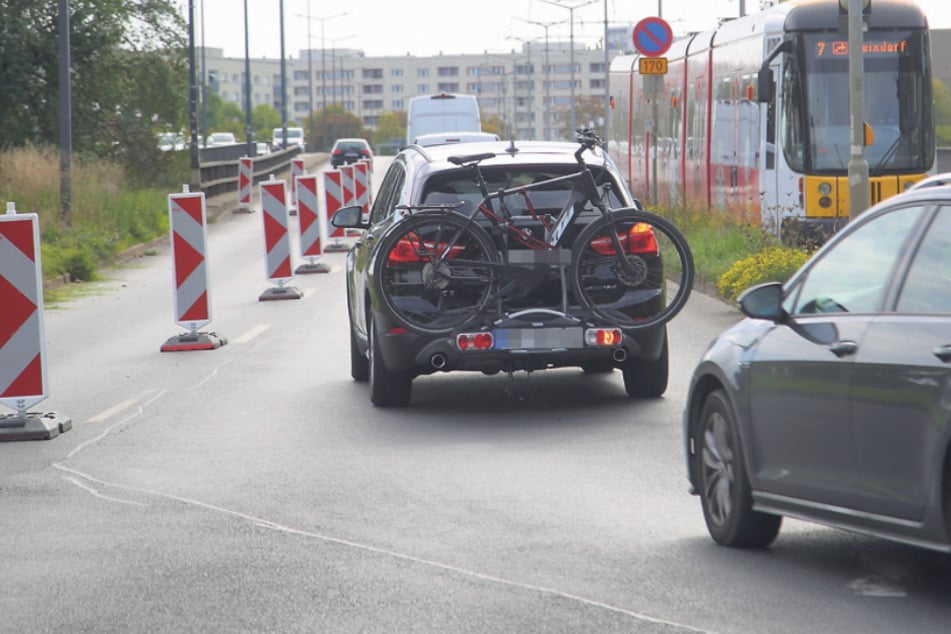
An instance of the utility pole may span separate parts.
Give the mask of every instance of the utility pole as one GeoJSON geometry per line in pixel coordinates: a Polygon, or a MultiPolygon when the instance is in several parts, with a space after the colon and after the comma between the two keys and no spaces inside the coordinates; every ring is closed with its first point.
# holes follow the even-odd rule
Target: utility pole
{"type": "Polygon", "coordinates": [[[848,168],[849,190],[849,210],[850,220],[859,216],[869,205],[869,166],[864,154],[865,132],[864,94],[863,17],[863,4],[870,0],[840,0],[840,5],[848,10],[848,42],[851,143],[851,154],[848,168]]]}
{"type": "Polygon", "coordinates": [[[564,23],[566,20],[555,21],[551,22],[541,22],[519,18],[515,18],[528,23],[543,27],[545,35],[544,64],[544,69],[543,80],[545,89],[544,98],[544,103],[545,107],[544,114],[545,119],[542,126],[542,140],[549,141],[551,136],[548,130],[551,118],[550,109],[550,73],[549,50],[549,38],[548,31],[551,26],[564,23]]]}
{"type": "Polygon", "coordinates": [[[280,51],[281,59],[280,63],[281,75],[281,106],[282,128],[282,148],[287,149],[287,93],[286,70],[285,42],[284,29],[284,0],[280,0],[279,6],[280,16],[280,51]]]}
{"type": "Polygon", "coordinates": [[[255,155],[253,143],[252,116],[251,79],[249,49],[249,32],[248,17],[247,0],[244,1],[244,7],[245,31],[244,29],[245,49],[245,112],[246,126],[245,130],[246,136],[246,156],[251,157],[255,155]]]}
{"type": "Polygon", "coordinates": [[[58,6],[59,50],[59,90],[60,94],[59,105],[60,139],[60,223],[67,228],[71,225],[71,208],[72,198],[71,175],[71,155],[72,151],[71,142],[72,133],[71,128],[71,87],[70,68],[71,64],[69,31],[70,27],[69,4],[68,0],[59,0],[58,6]]]}
{"type": "Polygon", "coordinates": [[[569,6],[555,0],[542,0],[542,2],[570,10],[569,11],[570,33],[570,98],[571,105],[570,126],[571,129],[569,134],[573,135],[576,128],[575,78],[576,76],[575,64],[574,25],[574,19],[573,17],[575,9],[592,4],[598,0],[585,0],[569,6]]]}
{"type": "Polygon", "coordinates": [[[190,158],[191,178],[190,189],[195,192],[200,191],[201,182],[198,137],[197,96],[198,91],[196,75],[195,37],[194,22],[195,18],[194,5],[194,0],[189,0],[188,7],[189,41],[189,98],[190,142],[190,158]]]}

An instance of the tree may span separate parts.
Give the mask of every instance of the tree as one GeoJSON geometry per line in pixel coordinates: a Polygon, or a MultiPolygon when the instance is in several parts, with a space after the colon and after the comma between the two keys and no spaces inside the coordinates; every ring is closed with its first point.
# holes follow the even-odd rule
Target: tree
{"type": "MultiPolygon", "coordinates": [[[[71,0],[70,37],[73,146],[76,151],[117,160],[133,171],[153,169],[141,161],[144,151],[156,152],[155,133],[162,130],[181,130],[187,121],[187,49],[184,35],[187,31],[174,0],[71,0]]],[[[0,1],[0,128],[4,131],[0,146],[7,147],[57,145],[59,141],[59,47],[58,0],[0,1]]]]}
{"type": "MultiPolygon", "coordinates": [[[[575,112],[576,126],[593,129],[603,137],[605,106],[604,98],[595,96],[581,96],[576,99],[575,112]]],[[[576,131],[571,130],[571,113],[569,107],[558,111],[557,118],[557,127],[562,138],[574,140],[576,131]]]]}
{"type": "Polygon", "coordinates": [[[405,144],[407,121],[407,113],[404,111],[388,111],[381,114],[377,119],[377,126],[372,136],[372,145],[382,151],[384,148],[393,150],[394,152],[405,144]]]}
{"type": "Polygon", "coordinates": [[[337,138],[364,138],[369,140],[369,134],[358,117],[347,110],[340,104],[331,104],[324,110],[316,111],[313,116],[314,124],[314,134],[310,139],[326,138],[330,144],[337,138]]]}
{"type": "Polygon", "coordinates": [[[254,130],[255,139],[270,142],[272,135],[274,129],[282,126],[281,115],[271,104],[262,103],[253,107],[252,112],[252,126],[254,130]]]}
{"type": "Polygon", "coordinates": [[[939,79],[933,79],[933,87],[935,110],[935,122],[936,142],[939,147],[944,147],[951,146],[951,92],[945,84],[939,79]]]}

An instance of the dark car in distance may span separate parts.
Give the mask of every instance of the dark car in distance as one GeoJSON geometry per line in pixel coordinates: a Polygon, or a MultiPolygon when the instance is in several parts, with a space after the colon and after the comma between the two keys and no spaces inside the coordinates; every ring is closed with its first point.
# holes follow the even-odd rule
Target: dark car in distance
{"type": "Polygon", "coordinates": [[[783,515],[945,552],[951,551],[951,235],[951,187],[938,185],[893,196],[850,221],[785,284],[771,283],[748,289],[738,300],[744,319],[714,339],[693,373],[684,416],[685,448],[690,490],[699,495],[708,531],[716,543],[737,547],[767,547],[778,535],[783,515]]]}
{"type": "Polygon", "coordinates": [[[343,165],[352,164],[362,159],[368,160],[372,171],[373,152],[369,144],[365,139],[359,138],[342,138],[336,140],[331,150],[331,165],[335,169],[343,165]]]}
{"type": "MultiPolygon", "coordinates": [[[[347,256],[346,267],[352,378],[369,382],[371,402],[379,406],[405,405],[410,401],[412,380],[417,376],[449,371],[508,372],[574,367],[601,374],[620,368],[629,397],[658,397],[666,391],[668,380],[667,322],[644,322],[642,327],[630,327],[584,310],[565,280],[573,252],[568,248],[545,251],[528,250],[500,225],[491,226],[477,211],[485,201],[470,164],[477,162],[491,192],[537,187],[528,197],[512,195],[504,200],[506,223],[533,237],[563,230],[564,244],[577,247],[580,235],[595,235],[600,212],[577,202],[575,222],[555,227],[553,218],[572,201],[570,184],[548,180],[560,175],[569,180],[584,159],[600,184],[610,208],[639,208],[610,157],[598,147],[581,153],[575,143],[512,141],[421,146],[411,145],[397,154],[383,178],[367,221],[362,221],[359,207],[342,208],[332,218],[333,225],[363,231],[347,256]],[[502,278],[490,299],[479,295],[480,263],[464,264],[480,248],[504,255],[504,264],[486,265],[486,270],[519,269],[513,278],[502,278]],[[451,228],[465,228],[466,236],[483,236],[477,240],[459,239],[451,228]]],[[[584,281],[620,316],[632,300],[649,307],[665,299],[663,267],[657,240],[645,224],[636,223],[622,238],[643,279],[619,281],[612,257],[602,257],[606,264],[584,268],[584,281]]],[[[591,239],[600,251],[612,252],[607,238],[591,239]]]]}

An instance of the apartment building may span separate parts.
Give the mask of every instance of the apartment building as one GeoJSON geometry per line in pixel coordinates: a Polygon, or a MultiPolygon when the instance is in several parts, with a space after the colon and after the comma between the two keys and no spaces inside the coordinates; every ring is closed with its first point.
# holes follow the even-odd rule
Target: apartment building
{"type": "MultiPolygon", "coordinates": [[[[279,59],[249,59],[251,104],[269,103],[280,111],[286,102],[288,120],[303,121],[313,109],[316,113],[326,106],[340,105],[360,119],[368,129],[375,129],[377,118],[387,111],[405,111],[412,96],[445,92],[469,93],[478,96],[483,116],[500,118],[520,139],[557,139],[559,124],[571,109],[572,97],[592,96],[604,99],[608,71],[603,48],[592,48],[563,41],[542,42],[531,41],[507,53],[459,54],[431,57],[401,56],[369,57],[357,49],[304,49],[284,62],[287,100],[281,98],[281,64],[279,59]]],[[[223,57],[222,49],[207,48],[198,52],[199,64],[205,68],[206,89],[243,108],[245,103],[245,59],[223,57]]],[[[630,27],[612,30],[609,36],[609,57],[618,54],[631,42],[630,27]]]]}

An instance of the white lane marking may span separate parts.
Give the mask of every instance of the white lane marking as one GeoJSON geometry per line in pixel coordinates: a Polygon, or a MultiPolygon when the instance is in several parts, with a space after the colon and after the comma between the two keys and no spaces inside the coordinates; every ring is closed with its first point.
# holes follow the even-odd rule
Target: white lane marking
{"type": "Polygon", "coordinates": [[[87,422],[92,423],[102,422],[129,408],[141,399],[156,392],[153,388],[142,392],[131,398],[121,402],[103,411],[88,419],[87,422]]]}
{"type": "MultiPolygon", "coordinates": [[[[112,430],[125,424],[142,414],[147,407],[166,394],[167,390],[160,390],[152,398],[136,408],[136,410],[124,418],[109,426],[99,435],[79,445],[66,455],[66,459],[71,458],[89,446],[96,443],[110,434],[112,430]]],[[[58,466],[54,463],[54,467],[58,466]]]]}
{"type": "Polygon", "coordinates": [[[448,564],[358,542],[311,531],[293,528],[248,514],[192,499],[149,489],[108,482],[59,464],[53,464],[56,468],[100,485],[159,497],[248,521],[262,528],[310,538],[425,566],[436,568],[456,574],[527,591],[559,597],[588,606],[628,616],[639,621],[673,627],[700,634],[713,634],[710,630],[701,629],[681,623],[649,616],[649,615],[553,588],[515,581],[492,575],[448,564]]]}
{"type": "Polygon", "coordinates": [[[233,341],[235,343],[246,343],[252,340],[270,328],[272,324],[258,324],[247,331],[233,341]]]}
{"type": "Polygon", "coordinates": [[[104,500],[127,504],[141,506],[147,506],[146,504],[134,501],[111,497],[101,494],[96,490],[82,483],[74,477],[65,477],[66,480],[81,488],[95,496],[104,500]]]}
{"type": "Polygon", "coordinates": [[[862,596],[884,598],[902,598],[907,596],[907,592],[895,583],[881,578],[873,576],[855,579],[847,585],[854,592],[862,596]]]}

